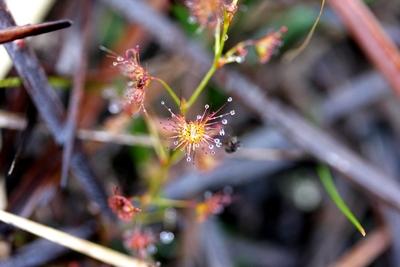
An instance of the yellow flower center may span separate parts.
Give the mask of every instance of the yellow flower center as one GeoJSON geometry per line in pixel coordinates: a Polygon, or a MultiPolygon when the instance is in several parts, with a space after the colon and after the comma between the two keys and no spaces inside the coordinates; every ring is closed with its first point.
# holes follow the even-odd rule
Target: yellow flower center
{"type": "Polygon", "coordinates": [[[186,142],[194,144],[198,144],[202,142],[204,140],[205,130],[205,125],[200,122],[189,122],[182,128],[181,135],[181,139],[185,140],[186,142]]]}

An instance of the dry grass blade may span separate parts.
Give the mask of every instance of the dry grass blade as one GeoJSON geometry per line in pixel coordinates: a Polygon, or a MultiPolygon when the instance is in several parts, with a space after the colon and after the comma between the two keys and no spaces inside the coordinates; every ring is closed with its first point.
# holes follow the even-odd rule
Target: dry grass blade
{"type": "MultiPolygon", "coordinates": [[[[0,267],[16,267],[39,266],[43,266],[65,254],[69,253],[70,251],[68,248],[61,246],[42,238],[40,238],[27,244],[16,250],[14,254],[6,259],[0,259],[0,267]],[[46,251],[46,253],[37,253],[37,251],[46,251]]],[[[87,239],[93,234],[96,229],[96,225],[92,222],[88,222],[76,227],[62,229],[67,233],[80,238],[87,239]]]]}
{"type": "Polygon", "coordinates": [[[8,28],[9,29],[0,30],[0,44],[27,37],[46,33],[59,30],[65,28],[72,26],[72,22],[68,20],[59,20],[52,22],[47,22],[39,24],[19,26],[8,28]]]}
{"type": "Polygon", "coordinates": [[[5,211],[0,210],[0,220],[4,222],[43,238],[76,251],[110,265],[124,267],[148,267],[151,265],[141,260],[132,258],[128,256],[88,241],[76,237],[55,229],[40,224],[5,211]]]}

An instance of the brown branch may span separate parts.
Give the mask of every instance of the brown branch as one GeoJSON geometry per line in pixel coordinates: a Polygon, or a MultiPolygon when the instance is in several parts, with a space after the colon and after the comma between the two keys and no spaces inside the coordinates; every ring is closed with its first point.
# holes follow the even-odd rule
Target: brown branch
{"type": "MultiPolygon", "coordinates": [[[[51,133],[58,144],[62,144],[64,140],[62,135],[63,131],[63,127],[64,109],[59,99],[54,90],[49,85],[48,80],[33,51],[27,46],[21,47],[14,43],[8,43],[4,45],[13,62],[16,69],[23,82],[25,88],[32,99],[36,107],[51,133]]],[[[94,176],[93,172],[89,167],[86,157],[77,146],[73,153],[71,164],[72,170],[80,183],[91,199],[97,203],[105,214],[111,217],[113,216],[107,204],[107,198],[104,190],[94,176]]],[[[3,0],[0,0],[0,29],[3,29],[15,26],[15,22],[8,10],[3,0]]]]}
{"type": "Polygon", "coordinates": [[[381,227],[371,233],[364,239],[360,241],[349,251],[344,255],[335,263],[330,266],[333,267],[347,267],[345,266],[360,267],[367,266],[371,263],[390,246],[391,241],[391,237],[389,233],[385,227],[381,227]]]}
{"type": "Polygon", "coordinates": [[[382,73],[391,85],[393,90],[400,96],[400,54],[394,43],[384,31],[375,17],[362,0],[349,0],[345,1],[341,0],[330,0],[329,2],[332,7],[340,17],[355,39],[368,57],[372,62],[382,73]]]}
{"type": "MultiPolygon", "coordinates": [[[[216,76],[216,80],[227,93],[235,95],[248,107],[255,112],[266,122],[272,122],[281,128],[296,144],[319,160],[326,163],[335,169],[343,173],[348,179],[384,202],[400,210],[400,187],[389,176],[360,157],[330,136],[321,130],[313,126],[304,119],[285,106],[268,98],[262,93],[262,89],[240,74],[232,71],[220,71],[216,76]]],[[[109,5],[126,17],[130,21],[138,23],[144,27],[166,48],[184,56],[194,64],[198,64],[204,72],[211,64],[211,58],[198,46],[188,41],[182,32],[167,19],[150,8],[145,2],[137,0],[102,0],[105,4],[109,5]]]]}
{"type": "Polygon", "coordinates": [[[40,23],[42,24],[37,24],[11,27],[6,29],[0,30],[0,44],[27,37],[46,33],[59,30],[65,28],[70,27],[73,23],[69,20],[57,20],[59,21],[40,23]]]}

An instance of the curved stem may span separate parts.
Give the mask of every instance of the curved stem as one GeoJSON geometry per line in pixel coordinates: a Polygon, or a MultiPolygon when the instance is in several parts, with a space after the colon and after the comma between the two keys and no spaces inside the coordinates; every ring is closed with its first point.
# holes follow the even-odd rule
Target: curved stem
{"type": "Polygon", "coordinates": [[[176,103],[177,107],[180,107],[181,103],[180,99],[179,98],[175,93],[173,89],[167,83],[161,79],[156,77],[152,77],[152,79],[159,82],[166,90],[174,101],[176,103]]]}

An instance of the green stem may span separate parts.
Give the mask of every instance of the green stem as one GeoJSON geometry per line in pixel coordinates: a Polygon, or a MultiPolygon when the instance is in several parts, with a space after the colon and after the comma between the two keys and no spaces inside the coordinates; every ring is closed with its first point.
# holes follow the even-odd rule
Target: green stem
{"type": "Polygon", "coordinates": [[[152,79],[158,82],[164,87],[176,104],[179,109],[181,102],[179,98],[175,93],[174,91],[166,82],[159,78],[153,77],[152,79]]]}
{"type": "MultiPolygon", "coordinates": [[[[217,26],[219,27],[216,27],[214,38],[215,39],[214,50],[214,57],[216,57],[220,49],[221,31],[221,27],[217,26]]],[[[218,23],[219,25],[219,20],[218,23]]]]}
{"type": "Polygon", "coordinates": [[[195,103],[197,99],[206,87],[212,77],[216,71],[217,69],[218,63],[222,55],[223,50],[225,42],[227,38],[226,38],[229,27],[229,22],[227,17],[227,13],[225,12],[224,14],[224,18],[222,36],[220,33],[220,27],[216,28],[215,40],[216,38],[215,47],[215,55],[212,66],[210,68],[202,80],[189,99],[185,106],[183,110],[185,112],[195,103]]]}
{"type": "Polygon", "coordinates": [[[205,88],[210,80],[211,78],[214,74],[217,68],[217,67],[215,60],[213,64],[211,67],[200,83],[191,96],[185,106],[184,112],[185,111],[186,112],[196,101],[199,96],[205,88]]]}
{"type": "Polygon", "coordinates": [[[152,202],[153,205],[157,205],[163,207],[169,207],[182,208],[186,208],[190,206],[191,204],[191,202],[184,200],[177,200],[164,198],[158,197],[157,199],[157,197],[153,199],[152,202]]]}

